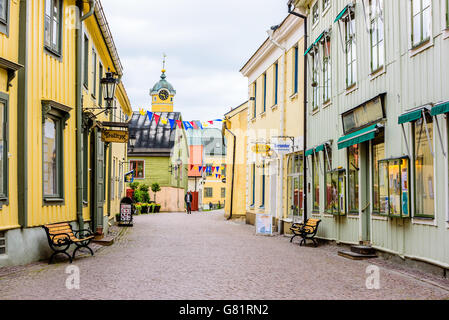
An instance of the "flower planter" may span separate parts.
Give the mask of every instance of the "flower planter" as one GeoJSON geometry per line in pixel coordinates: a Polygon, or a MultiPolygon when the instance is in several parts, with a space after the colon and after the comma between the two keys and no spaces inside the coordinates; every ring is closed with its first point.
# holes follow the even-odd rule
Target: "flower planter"
{"type": "Polygon", "coordinates": [[[119,222],[120,222],[121,216],[119,213],[115,215],[116,217],[116,221],[119,222]]]}
{"type": "Polygon", "coordinates": [[[155,205],[151,204],[148,208],[149,208],[149,213],[155,213],[155,205]]]}
{"type": "Polygon", "coordinates": [[[155,205],[154,209],[155,207],[155,211],[153,212],[158,213],[159,213],[161,208],[161,205],[155,205]]]}

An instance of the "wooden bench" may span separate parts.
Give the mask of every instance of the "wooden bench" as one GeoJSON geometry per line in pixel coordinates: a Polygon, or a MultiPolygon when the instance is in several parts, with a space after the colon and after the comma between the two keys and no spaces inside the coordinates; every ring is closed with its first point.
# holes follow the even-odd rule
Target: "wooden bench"
{"type": "Polygon", "coordinates": [[[316,248],[318,244],[315,238],[318,228],[319,225],[321,221],[320,219],[307,219],[306,223],[299,223],[293,224],[291,228],[290,229],[293,233],[294,234],[291,239],[290,242],[292,242],[295,237],[298,236],[302,237],[302,239],[299,246],[306,245],[306,241],[307,239],[312,240],[316,248]]]}
{"type": "Polygon", "coordinates": [[[69,257],[70,262],[71,264],[75,256],[76,252],[81,248],[87,248],[93,256],[94,254],[91,248],[88,246],[94,237],[93,233],[89,230],[78,230],[74,231],[69,223],[60,223],[56,224],[47,225],[43,226],[46,232],[48,241],[50,247],[54,252],[50,258],[49,265],[51,263],[55,255],[60,254],[64,254],[69,257]],[[67,251],[73,243],[76,247],[71,257],[67,252],[67,251]]]}

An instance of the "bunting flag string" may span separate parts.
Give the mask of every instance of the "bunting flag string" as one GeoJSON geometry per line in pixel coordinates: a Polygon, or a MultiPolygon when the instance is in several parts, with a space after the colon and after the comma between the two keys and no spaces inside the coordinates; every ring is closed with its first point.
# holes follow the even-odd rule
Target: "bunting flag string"
{"type": "Polygon", "coordinates": [[[150,123],[153,119],[158,125],[159,121],[163,124],[170,124],[170,128],[172,129],[177,125],[179,129],[185,128],[185,130],[194,129],[198,129],[202,130],[214,124],[214,122],[222,122],[225,120],[219,119],[211,120],[202,122],[198,120],[189,121],[185,121],[170,119],[149,111],[145,111],[143,108],[139,108],[139,113],[143,116],[147,116],[150,123]]]}

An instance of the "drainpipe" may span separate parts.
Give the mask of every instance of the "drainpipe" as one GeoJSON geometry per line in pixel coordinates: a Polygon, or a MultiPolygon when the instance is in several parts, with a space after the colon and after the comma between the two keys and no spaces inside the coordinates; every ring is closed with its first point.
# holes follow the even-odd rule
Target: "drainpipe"
{"type": "MultiPolygon", "coordinates": [[[[76,165],[77,173],[76,177],[77,185],[77,218],[79,226],[79,229],[84,229],[83,210],[83,167],[83,152],[87,152],[87,150],[82,151],[82,111],[83,107],[82,98],[82,84],[81,86],[82,77],[82,22],[94,14],[95,4],[95,0],[89,0],[90,11],[83,17],[83,1],[79,0],[76,2],[80,12],[80,20],[79,27],[77,30],[77,47],[76,52],[77,56],[76,85],[76,165]]],[[[87,149],[85,145],[83,149],[87,149]]]]}
{"type": "Polygon", "coordinates": [[[227,220],[231,220],[232,218],[233,209],[234,189],[235,166],[236,144],[236,137],[234,133],[230,131],[227,127],[226,120],[225,121],[223,124],[226,131],[230,133],[233,137],[233,155],[232,176],[231,193],[230,210],[230,214],[227,220]]]}
{"type": "MultiPolygon", "coordinates": [[[[307,55],[304,55],[304,108],[303,125],[304,153],[307,149],[307,127],[306,129],[307,121],[307,77],[307,55]]],[[[300,14],[293,11],[291,1],[288,4],[288,13],[296,16],[304,20],[304,53],[306,52],[308,44],[307,45],[308,35],[308,19],[306,15],[300,14]]],[[[305,156],[303,160],[304,162],[304,174],[303,172],[304,178],[304,190],[303,194],[304,200],[303,199],[304,209],[304,221],[308,220],[307,219],[307,193],[308,189],[307,182],[307,164],[305,156]]]]}

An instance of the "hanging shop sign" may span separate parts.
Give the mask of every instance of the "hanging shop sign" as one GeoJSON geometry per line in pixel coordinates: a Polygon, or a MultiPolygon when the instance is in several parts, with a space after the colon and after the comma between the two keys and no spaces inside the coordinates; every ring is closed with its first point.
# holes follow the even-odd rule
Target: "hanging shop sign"
{"type": "Polygon", "coordinates": [[[264,144],[255,144],[251,149],[253,153],[259,154],[263,154],[268,153],[271,149],[270,145],[264,144]]]}
{"type": "Polygon", "coordinates": [[[272,150],[279,154],[288,154],[292,152],[293,151],[294,143],[294,137],[282,137],[280,138],[272,138],[271,141],[271,146],[272,150]]]}
{"type": "Polygon", "coordinates": [[[132,183],[134,180],[134,170],[133,170],[129,172],[124,175],[124,182],[127,183],[132,183]]]}
{"type": "Polygon", "coordinates": [[[102,140],[103,142],[116,143],[128,143],[129,136],[129,132],[127,131],[113,130],[103,130],[102,133],[102,140]]]}
{"type": "Polygon", "coordinates": [[[378,122],[385,118],[384,106],[385,94],[381,94],[374,98],[353,109],[342,114],[343,128],[345,135],[378,122]]]}

